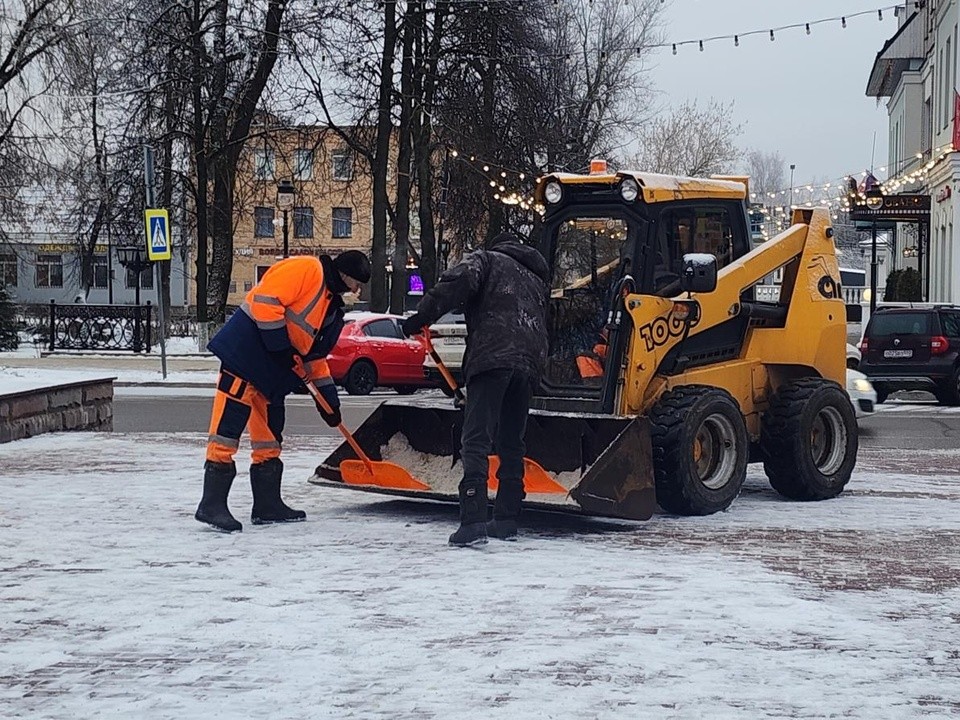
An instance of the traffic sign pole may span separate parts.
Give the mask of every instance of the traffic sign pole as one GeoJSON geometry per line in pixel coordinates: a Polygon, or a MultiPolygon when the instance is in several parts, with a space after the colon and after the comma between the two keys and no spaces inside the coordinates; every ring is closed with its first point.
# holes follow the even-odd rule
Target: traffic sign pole
{"type": "MultiPolygon", "coordinates": [[[[171,230],[167,213],[163,210],[163,223],[166,253],[160,254],[167,256],[156,261],[156,279],[158,312],[162,378],[167,379],[167,364],[165,346],[165,336],[166,330],[163,294],[161,262],[169,261],[171,246],[171,230]]],[[[152,231],[153,217],[149,211],[155,207],[155,179],[154,156],[153,148],[144,145],[144,164],[147,212],[146,217],[146,244],[149,258],[152,254],[154,235],[152,231]]],[[[140,280],[138,276],[138,285],[140,280]]]]}

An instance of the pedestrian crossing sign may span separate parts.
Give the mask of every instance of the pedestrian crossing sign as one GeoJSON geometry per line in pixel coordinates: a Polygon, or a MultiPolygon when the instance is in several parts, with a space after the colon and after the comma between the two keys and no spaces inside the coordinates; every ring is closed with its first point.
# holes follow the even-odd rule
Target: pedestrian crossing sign
{"type": "Polygon", "coordinates": [[[149,261],[170,260],[172,256],[171,248],[169,218],[167,209],[146,209],[145,214],[146,243],[149,261]]]}

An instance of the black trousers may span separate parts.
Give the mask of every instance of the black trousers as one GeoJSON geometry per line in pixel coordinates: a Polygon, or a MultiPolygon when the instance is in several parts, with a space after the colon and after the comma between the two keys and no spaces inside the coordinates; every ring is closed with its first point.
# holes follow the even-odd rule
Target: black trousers
{"type": "Polygon", "coordinates": [[[470,378],[467,384],[467,399],[461,439],[461,453],[464,471],[461,488],[468,485],[482,489],[485,498],[489,466],[488,455],[492,453],[499,456],[500,466],[497,475],[502,492],[507,487],[518,488],[522,494],[524,470],[523,460],[525,453],[524,437],[532,389],[531,379],[521,371],[505,369],[484,372],[470,378]]]}

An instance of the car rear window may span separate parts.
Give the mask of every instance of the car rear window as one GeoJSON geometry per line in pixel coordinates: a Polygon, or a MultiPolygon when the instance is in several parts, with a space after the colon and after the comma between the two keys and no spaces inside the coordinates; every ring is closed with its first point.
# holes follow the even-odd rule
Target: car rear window
{"type": "Polygon", "coordinates": [[[868,335],[874,336],[897,335],[928,335],[932,333],[932,313],[920,312],[912,313],[904,312],[902,313],[877,313],[871,320],[868,335]]]}

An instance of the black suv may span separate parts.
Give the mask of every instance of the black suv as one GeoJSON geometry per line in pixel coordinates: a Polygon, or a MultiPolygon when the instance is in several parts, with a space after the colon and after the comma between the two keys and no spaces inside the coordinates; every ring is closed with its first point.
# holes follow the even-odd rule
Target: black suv
{"type": "Polygon", "coordinates": [[[960,405],[960,305],[937,305],[924,307],[896,307],[878,308],[868,322],[860,347],[862,356],[859,370],[867,375],[877,391],[878,402],[883,402],[889,393],[899,390],[924,390],[934,393],[940,403],[947,405],[960,405]]]}

